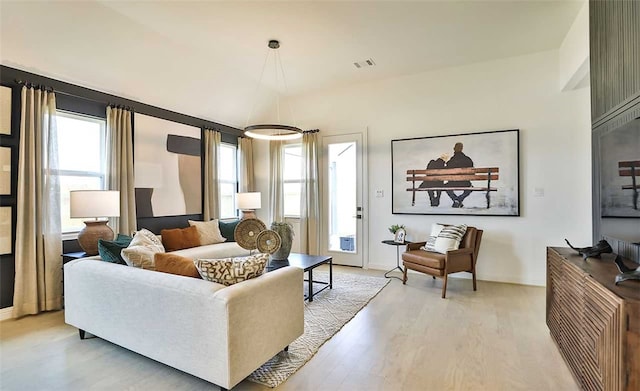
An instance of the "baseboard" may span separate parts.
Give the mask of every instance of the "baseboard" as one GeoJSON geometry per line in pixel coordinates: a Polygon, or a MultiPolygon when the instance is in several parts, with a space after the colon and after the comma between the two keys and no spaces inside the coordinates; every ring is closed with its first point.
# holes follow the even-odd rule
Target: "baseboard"
{"type": "Polygon", "coordinates": [[[8,307],[0,309],[0,321],[1,321],[14,318],[13,317],[12,314],[13,307],[8,307]]]}
{"type": "MultiPolygon", "coordinates": [[[[507,278],[504,276],[488,274],[490,275],[485,274],[482,276],[477,276],[478,281],[485,281],[503,283],[529,286],[544,287],[546,283],[524,279],[517,279],[507,278]]],[[[367,268],[375,270],[386,271],[394,267],[387,264],[372,264],[370,263],[367,268]]],[[[461,272],[459,273],[450,274],[450,278],[471,279],[471,273],[461,272]]],[[[409,269],[407,273],[415,273],[422,274],[422,273],[409,269]]],[[[398,269],[396,273],[401,273],[398,269]]]]}

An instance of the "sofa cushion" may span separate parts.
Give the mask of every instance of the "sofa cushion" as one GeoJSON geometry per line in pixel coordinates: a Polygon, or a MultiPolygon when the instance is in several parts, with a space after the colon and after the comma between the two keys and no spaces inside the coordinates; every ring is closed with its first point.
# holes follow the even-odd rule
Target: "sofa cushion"
{"type": "Polygon", "coordinates": [[[161,272],[197,278],[201,278],[197,268],[195,266],[192,259],[169,253],[155,253],[154,255],[155,271],[161,272]]]}
{"type": "Polygon", "coordinates": [[[238,258],[212,259],[200,259],[193,261],[203,279],[221,284],[227,286],[253,278],[257,277],[263,274],[265,268],[269,258],[269,254],[259,254],[251,256],[238,258]]]}
{"type": "Polygon", "coordinates": [[[166,250],[167,251],[173,251],[200,246],[200,238],[198,230],[196,226],[191,226],[183,229],[178,228],[176,229],[165,229],[161,230],[162,243],[166,250]]]}
{"type": "Polygon", "coordinates": [[[403,261],[428,267],[436,269],[444,269],[445,265],[445,255],[435,252],[430,252],[419,249],[415,250],[408,251],[402,254],[403,261]]]}
{"type": "Polygon", "coordinates": [[[226,238],[221,235],[218,219],[214,219],[210,221],[196,221],[188,220],[189,225],[197,228],[199,235],[200,241],[200,245],[206,245],[220,243],[226,241],[226,238]]]}
{"type": "Polygon", "coordinates": [[[228,222],[224,222],[220,220],[219,221],[219,225],[220,231],[223,237],[229,242],[235,242],[234,232],[237,225],[240,221],[241,220],[235,220],[228,222]]]}
{"type": "Polygon", "coordinates": [[[102,260],[108,262],[121,264],[126,265],[126,263],[122,257],[121,254],[122,249],[128,247],[133,238],[127,235],[118,234],[116,239],[112,241],[101,239],[98,240],[98,252],[102,260]]]}
{"type": "Polygon", "coordinates": [[[195,247],[192,248],[174,251],[171,253],[189,258],[193,260],[198,259],[214,259],[236,257],[246,256],[250,255],[250,251],[242,248],[235,242],[225,242],[221,243],[195,247]]]}
{"type": "Polygon", "coordinates": [[[154,269],[154,253],[165,252],[165,250],[161,242],[156,235],[145,229],[141,230],[136,232],[129,246],[121,251],[121,254],[127,265],[147,269],[154,269]]]}

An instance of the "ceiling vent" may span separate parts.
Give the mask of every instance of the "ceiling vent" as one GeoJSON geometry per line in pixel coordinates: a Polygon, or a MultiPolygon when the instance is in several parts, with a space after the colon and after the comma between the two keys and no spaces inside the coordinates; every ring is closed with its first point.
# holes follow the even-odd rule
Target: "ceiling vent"
{"type": "Polygon", "coordinates": [[[358,62],[354,62],[354,66],[359,69],[362,68],[371,67],[376,65],[373,59],[369,59],[362,61],[358,62]]]}

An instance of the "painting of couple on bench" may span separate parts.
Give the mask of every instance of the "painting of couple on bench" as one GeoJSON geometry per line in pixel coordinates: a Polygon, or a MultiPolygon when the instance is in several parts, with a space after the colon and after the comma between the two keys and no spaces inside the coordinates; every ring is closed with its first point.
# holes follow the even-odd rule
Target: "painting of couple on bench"
{"type": "MultiPolygon", "coordinates": [[[[440,169],[466,168],[474,167],[472,159],[463,153],[463,143],[459,142],[454,145],[454,153],[451,158],[447,153],[443,153],[438,159],[430,161],[426,167],[427,170],[440,169]]],[[[467,180],[448,180],[446,183],[442,180],[426,180],[421,183],[419,188],[427,189],[431,207],[436,207],[440,205],[440,198],[443,190],[431,190],[431,188],[438,188],[472,187],[471,181],[467,180]]],[[[473,192],[470,190],[462,190],[461,194],[456,194],[453,189],[445,191],[453,203],[452,208],[462,208],[464,199],[468,197],[473,192]]]]}
{"type": "Polygon", "coordinates": [[[402,214],[470,214],[519,216],[518,165],[518,130],[463,134],[452,136],[441,136],[410,139],[392,140],[392,162],[393,186],[392,197],[393,213],[402,214]],[[452,155],[441,152],[452,149],[452,155]]]}

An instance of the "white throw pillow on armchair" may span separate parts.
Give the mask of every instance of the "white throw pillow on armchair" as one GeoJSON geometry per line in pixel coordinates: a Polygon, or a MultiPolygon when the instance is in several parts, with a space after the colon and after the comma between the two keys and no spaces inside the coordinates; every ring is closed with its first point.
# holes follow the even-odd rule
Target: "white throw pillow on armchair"
{"type": "Polygon", "coordinates": [[[467,225],[463,224],[459,225],[450,225],[446,226],[441,224],[433,223],[431,234],[422,250],[445,254],[449,251],[458,249],[462,239],[467,229],[467,225]]]}

